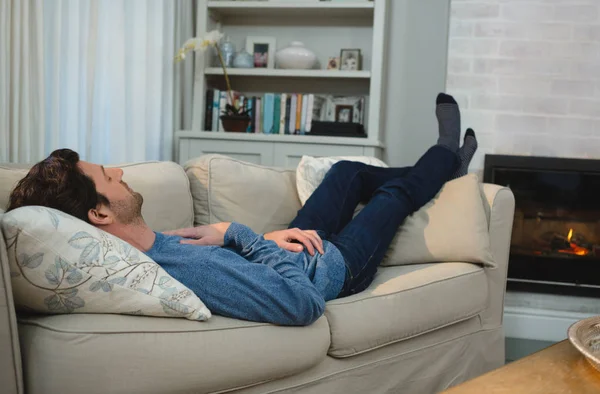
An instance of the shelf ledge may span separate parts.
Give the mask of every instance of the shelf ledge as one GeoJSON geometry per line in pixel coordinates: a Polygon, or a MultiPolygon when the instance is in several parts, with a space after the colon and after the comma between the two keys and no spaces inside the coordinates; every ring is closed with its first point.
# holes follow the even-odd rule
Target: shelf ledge
{"type": "Polygon", "coordinates": [[[234,140],[252,142],[271,142],[316,144],[337,145],[355,146],[378,147],[383,148],[384,146],[381,142],[367,138],[323,136],[293,135],[268,134],[248,133],[218,132],[203,131],[198,132],[187,130],[181,130],[175,133],[177,138],[192,139],[234,140]]]}
{"type": "Polygon", "coordinates": [[[288,2],[266,1],[208,1],[208,9],[213,13],[222,17],[234,17],[265,16],[269,17],[278,16],[300,16],[304,17],[325,16],[337,18],[356,17],[361,17],[372,18],[374,13],[374,2],[347,2],[343,3],[331,2],[288,2]]]}
{"type": "MultiPolygon", "coordinates": [[[[302,78],[318,78],[341,79],[367,79],[371,78],[371,72],[366,70],[358,71],[326,70],[306,70],[262,68],[228,68],[227,71],[228,75],[233,76],[251,76],[275,78],[289,77],[302,78]]],[[[216,67],[205,68],[205,75],[224,75],[222,68],[216,67]]]]}

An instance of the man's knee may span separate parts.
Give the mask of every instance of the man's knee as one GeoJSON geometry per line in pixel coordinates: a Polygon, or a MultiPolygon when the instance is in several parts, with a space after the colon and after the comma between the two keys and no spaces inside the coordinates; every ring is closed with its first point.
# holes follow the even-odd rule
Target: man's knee
{"type": "Polygon", "coordinates": [[[366,166],[366,164],[352,161],[343,160],[337,162],[333,165],[329,171],[329,173],[334,174],[354,174],[363,170],[366,166]]]}

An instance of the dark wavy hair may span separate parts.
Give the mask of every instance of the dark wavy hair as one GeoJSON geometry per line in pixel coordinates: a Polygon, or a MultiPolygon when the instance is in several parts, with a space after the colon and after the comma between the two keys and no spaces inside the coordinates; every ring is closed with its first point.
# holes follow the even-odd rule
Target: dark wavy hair
{"type": "Polygon", "coordinates": [[[51,153],[47,158],[33,166],[29,172],[17,185],[11,193],[9,200],[8,211],[24,206],[29,206],[33,205],[54,208],[76,217],[89,223],[88,211],[100,204],[110,205],[108,199],[103,195],[97,192],[94,181],[82,172],[77,165],[80,159],[78,153],[69,149],[59,149],[51,153]]]}

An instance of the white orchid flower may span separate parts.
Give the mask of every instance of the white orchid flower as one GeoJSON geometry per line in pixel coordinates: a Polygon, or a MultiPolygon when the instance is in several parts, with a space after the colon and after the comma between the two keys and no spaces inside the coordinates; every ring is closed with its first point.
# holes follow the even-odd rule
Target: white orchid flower
{"type": "Polygon", "coordinates": [[[188,48],[192,50],[194,50],[196,46],[197,40],[196,38],[189,38],[184,44],[182,48],[188,48]]]}
{"type": "Polygon", "coordinates": [[[204,52],[207,48],[212,46],[216,48],[217,55],[224,73],[230,105],[236,109],[235,113],[238,114],[238,106],[234,103],[230,81],[227,71],[220,49],[218,45],[224,36],[219,30],[214,30],[206,33],[205,37],[195,37],[188,39],[178,51],[174,61],[179,62],[185,60],[187,52],[196,51],[200,51],[204,52]]]}
{"type": "Polygon", "coordinates": [[[219,30],[214,30],[209,32],[203,37],[194,37],[187,40],[184,44],[178,51],[175,60],[179,62],[185,59],[187,53],[193,51],[200,51],[204,52],[208,47],[212,46],[216,46],[222,39],[224,35],[219,30]]]}
{"type": "Polygon", "coordinates": [[[223,38],[224,34],[217,30],[214,30],[206,34],[205,40],[209,41],[211,45],[215,45],[219,43],[223,38]]]}

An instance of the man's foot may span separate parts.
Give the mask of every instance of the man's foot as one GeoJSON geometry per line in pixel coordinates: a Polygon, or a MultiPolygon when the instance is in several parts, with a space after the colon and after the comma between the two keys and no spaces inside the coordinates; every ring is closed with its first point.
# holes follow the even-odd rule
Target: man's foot
{"type": "Polygon", "coordinates": [[[460,114],[459,108],[457,103],[452,96],[442,93],[437,96],[436,103],[436,115],[439,125],[439,134],[438,145],[442,145],[456,153],[459,149],[459,145],[461,129],[460,114]]]}
{"type": "Polygon", "coordinates": [[[455,179],[463,176],[468,173],[468,168],[473,157],[478,147],[478,143],[473,129],[469,128],[466,132],[463,145],[459,150],[458,154],[460,159],[460,163],[459,167],[450,179],[455,179]]]}

